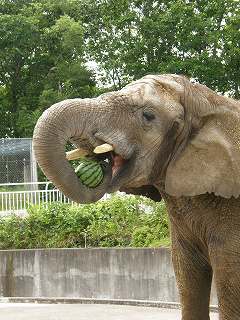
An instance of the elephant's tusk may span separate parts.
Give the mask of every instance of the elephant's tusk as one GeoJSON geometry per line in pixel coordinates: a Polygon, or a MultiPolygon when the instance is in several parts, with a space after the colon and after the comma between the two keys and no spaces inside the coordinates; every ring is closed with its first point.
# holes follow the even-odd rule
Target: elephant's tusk
{"type": "Polygon", "coordinates": [[[97,154],[105,153],[111,151],[115,150],[114,149],[113,146],[110,145],[110,144],[104,143],[106,144],[103,144],[99,146],[98,146],[92,151],[97,154]]]}
{"type": "Polygon", "coordinates": [[[74,149],[76,150],[72,150],[66,153],[66,156],[67,160],[75,160],[85,156],[89,154],[89,152],[83,149],[74,149]]]}

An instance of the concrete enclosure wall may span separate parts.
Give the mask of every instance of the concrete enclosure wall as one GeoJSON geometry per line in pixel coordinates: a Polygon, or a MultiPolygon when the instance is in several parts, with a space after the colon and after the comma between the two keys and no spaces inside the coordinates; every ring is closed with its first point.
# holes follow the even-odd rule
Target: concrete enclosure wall
{"type": "Polygon", "coordinates": [[[0,296],[5,297],[74,297],[108,299],[128,299],[164,301],[178,301],[178,296],[173,269],[171,262],[171,254],[167,248],[149,249],[135,249],[97,248],[95,249],[53,249],[31,250],[18,250],[0,251],[0,296]]]}

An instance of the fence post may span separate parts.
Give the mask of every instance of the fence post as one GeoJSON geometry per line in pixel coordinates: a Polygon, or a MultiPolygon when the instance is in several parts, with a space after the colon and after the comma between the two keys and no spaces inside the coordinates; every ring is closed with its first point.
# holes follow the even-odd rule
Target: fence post
{"type": "Polygon", "coordinates": [[[87,232],[88,231],[84,230],[84,238],[85,244],[85,248],[87,248],[87,232]]]}

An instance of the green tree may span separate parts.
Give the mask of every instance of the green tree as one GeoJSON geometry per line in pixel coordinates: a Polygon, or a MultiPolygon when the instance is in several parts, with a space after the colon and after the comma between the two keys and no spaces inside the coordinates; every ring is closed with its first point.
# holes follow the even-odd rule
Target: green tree
{"type": "Polygon", "coordinates": [[[0,120],[1,136],[9,136],[20,137],[31,136],[34,125],[41,112],[52,104],[63,99],[74,97],[89,97],[95,94],[95,83],[94,74],[85,67],[83,34],[84,30],[81,19],[75,20],[74,17],[76,5],[74,1],[38,1],[1,1],[0,14],[0,88],[4,95],[0,100],[1,106],[5,116],[0,120]]]}
{"type": "Polygon", "coordinates": [[[95,60],[101,68],[103,75],[100,79],[102,83],[113,85],[113,89],[119,89],[131,80],[150,73],[179,73],[192,77],[222,93],[226,92],[235,97],[240,97],[240,79],[239,74],[240,58],[240,3],[236,0],[163,0],[159,1],[151,0],[97,0],[0,0],[0,118],[1,136],[31,136],[35,122],[44,109],[57,101],[70,97],[91,97],[103,92],[97,87],[94,73],[86,68],[85,63],[89,60],[95,60]]]}
{"type": "Polygon", "coordinates": [[[105,0],[98,1],[89,1],[84,4],[85,12],[85,21],[88,25],[88,42],[89,54],[106,70],[107,76],[113,83],[115,88],[119,88],[127,81],[138,78],[148,73],[178,73],[187,75],[194,78],[220,92],[230,91],[233,96],[239,97],[240,78],[238,74],[239,67],[240,7],[239,1],[233,0],[214,0],[210,1],[202,0],[164,0],[160,1],[148,0],[121,0],[117,1],[105,0]]]}

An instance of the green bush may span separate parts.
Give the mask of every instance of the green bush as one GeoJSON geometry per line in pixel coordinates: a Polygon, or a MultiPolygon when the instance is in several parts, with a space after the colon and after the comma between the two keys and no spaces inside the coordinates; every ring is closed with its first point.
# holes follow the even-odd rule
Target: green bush
{"type": "Polygon", "coordinates": [[[161,245],[169,245],[169,237],[167,217],[165,207],[163,203],[156,203],[144,197],[126,196],[124,197],[115,195],[109,199],[92,204],[82,205],[73,205],[54,203],[48,206],[34,207],[28,210],[28,215],[22,218],[14,215],[6,217],[0,219],[0,249],[46,248],[75,247],[84,247],[85,243],[89,247],[157,247],[161,245]]]}

